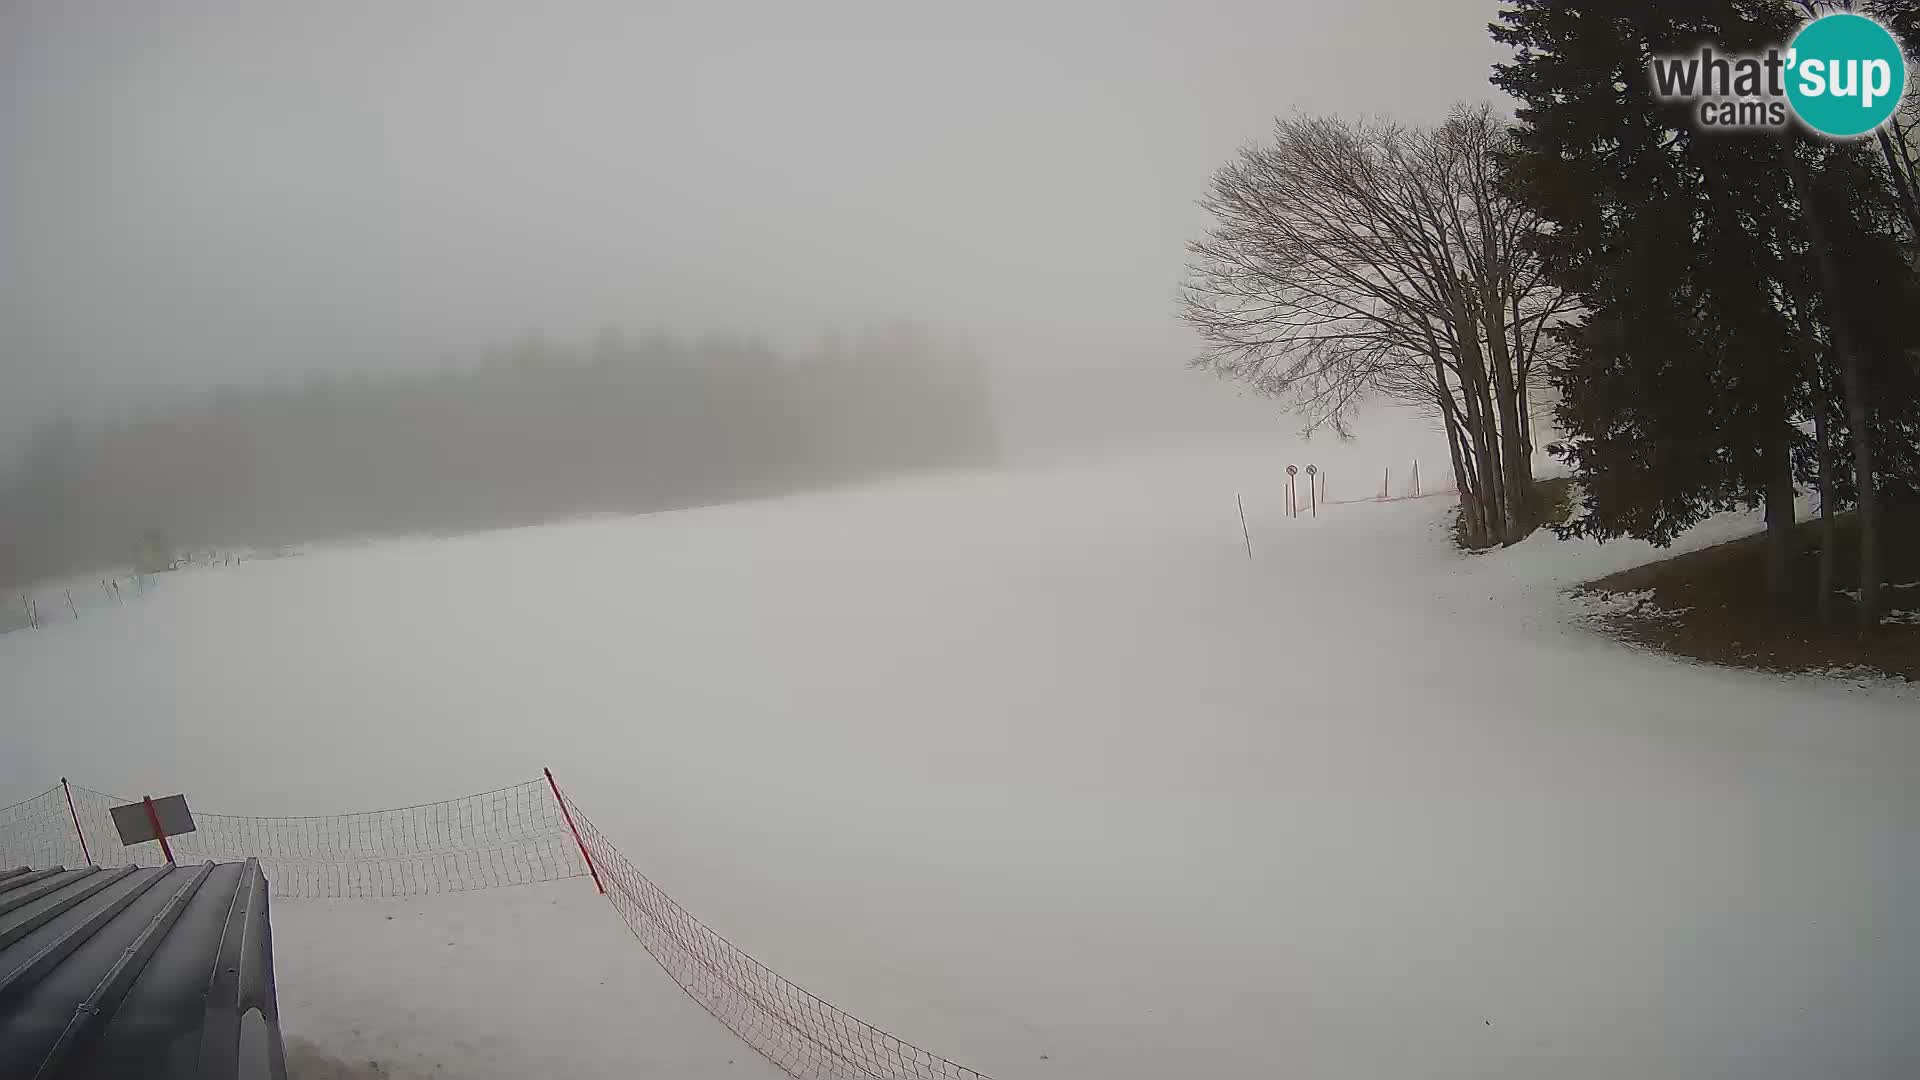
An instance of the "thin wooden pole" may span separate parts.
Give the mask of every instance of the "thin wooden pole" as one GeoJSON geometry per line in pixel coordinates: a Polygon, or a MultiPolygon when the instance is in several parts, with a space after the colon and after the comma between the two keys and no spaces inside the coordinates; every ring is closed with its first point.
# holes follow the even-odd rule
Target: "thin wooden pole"
{"type": "Polygon", "coordinates": [[[1247,524],[1242,496],[1236,492],[1236,504],[1239,510],[1240,519],[1243,527],[1243,539],[1245,543],[1248,557],[1251,561],[1253,555],[1251,550],[1250,535],[1247,524]]]}

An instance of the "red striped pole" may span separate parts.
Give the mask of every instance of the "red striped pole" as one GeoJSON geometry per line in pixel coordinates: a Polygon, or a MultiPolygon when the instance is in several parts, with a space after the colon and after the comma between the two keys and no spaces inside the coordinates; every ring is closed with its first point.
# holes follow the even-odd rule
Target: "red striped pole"
{"type": "Polygon", "coordinates": [[[70,812],[87,866],[93,865],[85,838],[78,819],[67,778],[62,777],[61,781],[69,806],[70,812]]]}
{"type": "Polygon", "coordinates": [[[547,778],[565,819],[574,837],[599,893],[604,896],[606,891],[591,857],[572,818],[565,801],[562,797],[550,769],[543,767],[543,772],[547,778]]]}

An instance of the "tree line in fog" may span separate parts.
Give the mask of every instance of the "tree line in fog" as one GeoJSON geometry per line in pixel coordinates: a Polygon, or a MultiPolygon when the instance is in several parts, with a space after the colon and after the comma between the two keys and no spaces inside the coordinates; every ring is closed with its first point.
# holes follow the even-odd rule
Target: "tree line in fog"
{"type": "Polygon", "coordinates": [[[132,563],[155,534],[182,546],[272,545],[357,535],[456,531],[523,524],[574,514],[672,509],[824,486],[898,470],[985,464],[996,454],[986,379],[975,357],[911,328],[892,326],[785,356],[760,343],[731,339],[681,341],[660,334],[636,341],[609,330],[581,347],[534,341],[488,351],[475,364],[404,375],[312,377],[299,386],[227,390],[189,408],[151,410],[89,427],[62,418],[41,425],[0,489],[0,580],[12,583],[132,563]]]}

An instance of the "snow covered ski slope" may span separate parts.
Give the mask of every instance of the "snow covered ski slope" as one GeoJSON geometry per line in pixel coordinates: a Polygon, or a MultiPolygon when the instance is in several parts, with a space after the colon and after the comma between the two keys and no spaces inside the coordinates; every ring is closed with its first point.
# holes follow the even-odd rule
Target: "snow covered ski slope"
{"type": "MultiPolygon", "coordinates": [[[[1327,507],[1317,520],[1283,516],[1280,466],[1317,460],[1337,498],[1373,491],[1387,454],[1367,443],[920,480],[703,510],[309,551],[304,557],[170,575],[145,604],[0,637],[1,801],[38,792],[65,774],[109,791],[183,791],[208,811],[295,815],[402,805],[518,780],[549,764],[634,862],[730,939],[829,1002],[995,1077],[1890,1077],[1920,1074],[1920,839],[1920,699],[1884,688],[1705,669],[1627,650],[1570,625],[1560,585],[1649,557],[1638,544],[1564,545],[1543,536],[1497,556],[1463,559],[1445,541],[1446,499],[1327,507]],[[1254,558],[1244,547],[1234,495],[1246,503],[1254,558]]],[[[275,901],[285,1030],[336,1056],[398,1075],[765,1076],[769,1069],[666,982],[584,880],[396,901],[275,901]]],[[[1753,526],[1714,522],[1692,544],[1753,526]]]]}

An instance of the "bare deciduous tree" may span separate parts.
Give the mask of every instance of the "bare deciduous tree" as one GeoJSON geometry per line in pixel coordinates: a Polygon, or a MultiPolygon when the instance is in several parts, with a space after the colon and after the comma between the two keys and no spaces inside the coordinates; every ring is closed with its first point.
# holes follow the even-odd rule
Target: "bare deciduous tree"
{"type": "Polygon", "coordinates": [[[1554,344],[1546,330],[1567,316],[1572,301],[1550,282],[1526,243],[1540,222],[1501,194],[1495,175],[1508,133],[1489,107],[1459,107],[1437,128],[1410,128],[1389,122],[1295,116],[1277,121],[1273,145],[1247,148],[1217,172],[1202,204],[1217,220],[1205,236],[1192,244],[1182,312],[1206,344],[1193,364],[1287,402],[1311,430],[1326,428],[1345,436],[1349,410],[1364,397],[1380,396],[1432,409],[1444,425],[1472,541],[1514,543],[1538,524],[1530,469],[1533,449],[1529,388],[1541,383],[1554,344]]]}

